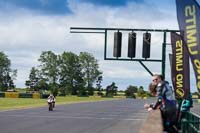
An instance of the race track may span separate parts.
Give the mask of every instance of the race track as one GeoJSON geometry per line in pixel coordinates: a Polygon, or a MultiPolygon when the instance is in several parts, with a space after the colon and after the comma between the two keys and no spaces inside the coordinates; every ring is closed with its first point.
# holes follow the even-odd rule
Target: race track
{"type": "Polygon", "coordinates": [[[47,107],[36,108],[19,110],[8,111],[4,111],[0,112],[0,132],[3,133],[137,133],[141,127],[148,114],[143,108],[145,100],[126,99],[124,100],[105,101],[99,102],[81,103],[75,104],[61,105],[57,106],[53,112],[49,112],[47,107]]]}

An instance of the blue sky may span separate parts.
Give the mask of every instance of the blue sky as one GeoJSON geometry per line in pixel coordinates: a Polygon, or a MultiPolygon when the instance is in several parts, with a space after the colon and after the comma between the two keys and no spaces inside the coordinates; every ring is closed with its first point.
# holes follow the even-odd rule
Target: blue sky
{"type": "MultiPolygon", "coordinates": [[[[50,50],[58,54],[60,54],[65,51],[71,51],[77,54],[82,51],[85,51],[93,54],[98,59],[100,66],[100,68],[103,72],[103,88],[115,81],[119,88],[123,90],[129,85],[144,86],[146,89],[152,77],[142,68],[138,62],[128,62],[106,61],[103,60],[104,44],[104,39],[103,35],[92,34],[88,36],[87,34],[70,34],[69,31],[70,27],[107,27],[130,28],[168,29],[178,29],[176,14],[175,0],[166,0],[162,1],[150,0],[0,0],[0,43],[1,49],[11,60],[12,68],[19,70],[17,80],[15,80],[16,87],[24,87],[25,80],[27,80],[31,67],[36,67],[40,64],[37,60],[42,51],[50,50]]],[[[152,36],[151,58],[160,58],[161,53],[162,35],[153,33],[152,36]]],[[[160,63],[145,63],[154,73],[160,73],[161,69],[160,63]]],[[[108,56],[111,56],[113,44],[113,33],[108,33],[108,48],[108,56]]],[[[138,38],[137,43],[137,52],[136,57],[141,58],[141,43],[142,33],[137,33],[138,38]]],[[[122,56],[126,56],[127,48],[127,33],[125,33],[122,50],[122,56]]],[[[166,76],[167,80],[170,80],[170,69],[168,61],[166,67],[166,76]]],[[[195,88],[194,75],[191,73],[191,78],[192,88],[195,88]]],[[[167,54],[171,52],[170,46],[167,49],[167,54]]]]}
{"type": "Polygon", "coordinates": [[[35,11],[39,13],[47,14],[51,15],[49,14],[61,14],[59,15],[65,14],[70,12],[67,7],[67,3],[66,0],[1,0],[1,2],[0,2],[2,7],[4,7],[5,3],[7,5],[11,5],[16,7],[17,8],[26,8],[24,9],[35,11]]]}
{"type": "MultiPolygon", "coordinates": [[[[140,4],[145,4],[147,3],[143,0],[67,0],[69,1],[65,0],[1,0],[0,3],[1,8],[5,8],[8,6],[13,6],[17,8],[22,8],[44,14],[49,15],[63,15],[72,13],[70,9],[69,8],[69,2],[67,1],[78,3],[88,3],[93,4],[97,6],[107,6],[115,8],[118,7],[125,7],[128,3],[132,2],[140,4]]],[[[168,1],[163,1],[161,5],[161,3],[155,3],[162,7],[166,5],[166,6],[172,4],[173,1],[167,0],[168,1]]],[[[171,6],[167,7],[170,8],[170,7],[171,6]]],[[[12,11],[14,11],[13,9],[12,11]]]]}
{"type": "MultiPolygon", "coordinates": [[[[40,13],[53,14],[65,14],[70,13],[70,9],[68,8],[68,4],[67,0],[1,0],[1,2],[0,2],[2,7],[6,4],[10,4],[16,6],[20,8],[24,8],[36,11],[39,11],[40,13]]],[[[142,0],[73,0],[79,3],[90,3],[101,6],[112,6],[110,7],[125,6],[128,2],[132,1],[133,2],[141,3],[144,1],[142,0]]]]}

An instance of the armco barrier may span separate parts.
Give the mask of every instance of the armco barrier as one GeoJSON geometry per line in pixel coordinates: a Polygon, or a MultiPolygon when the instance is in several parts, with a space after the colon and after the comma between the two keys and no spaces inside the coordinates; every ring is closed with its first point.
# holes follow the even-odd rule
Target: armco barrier
{"type": "Polygon", "coordinates": [[[44,98],[44,99],[48,98],[49,94],[42,94],[41,93],[40,98],[44,98]]]}
{"type": "Polygon", "coordinates": [[[37,99],[41,98],[40,97],[40,93],[33,93],[32,96],[32,98],[37,99]]]}
{"type": "Polygon", "coordinates": [[[4,92],[0,92],[0,97],[5,97],[5,93],[4,92]]]}
{"type": "Polygon", "coordinates": [[[19,93],[19,98],[32,98],[34,96],[32,94],[28,93],[19,93]]]}
{"type": "Polygon", "coordinates": [[[19,93],[17,92],[5,92],[5,97],[8,98],[19,98],[19,93]]]}
{"type": "Polygon", "coordinates": [[[154,110],[148,114],[148,116],[143,125],[142,128],[141,128],[139,133],[163,133],[163,128],[161,114],[160,110],[154,110]]]}
{"type": "Polygon", "coordinates": [[[35,93],[25,93],[11,92],[0,92],[0,97],[5,98],[32,98],[37,99],[44,98],[44,99],[48,98],[49,94],[45,94],[35,93]]]}

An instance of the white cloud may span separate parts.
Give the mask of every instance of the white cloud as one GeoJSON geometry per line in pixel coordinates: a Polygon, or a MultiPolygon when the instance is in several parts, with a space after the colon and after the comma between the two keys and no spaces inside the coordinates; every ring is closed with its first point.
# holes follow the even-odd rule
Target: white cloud
{"type": "Polygon", "coordinates": [[[102,68],[104,68],[104,76],[112,78],[127,79],[135,78],[144,79],[144,78],[149,76],[149,74],[141,70],[128,69],[124,66],[125,67],[117,67],[109,66],[106,70],[103,66],[102,68]]]}
{"type": "MultiPolygon", "coordinates": [[[[77,54],[82,51],[85,51],[93,54],[100,62],[100,68],[103,72],[105,85],[117,78],[122,80],[122,81],[126,79],[127,86],[135,81],[134,83],[138,85],[143,85],[146,83],[150,82],[150,76],[138,62],[121,62],[103,61],[104,45],[104,35],[100,34],[73,34],[69,32],[70,27],[103,27],[138,28],[150,28],[177,29],[177,24],[175,10],[166,11],[165,9],[161,10],[153,4],[150,4],[142,5],[134,3],[130,3],[125,7],[117,7],[113,8],[105,6],[96,6],[92,4],[84,3],[77,3],[73,0],[68,0],[68,5],[73,13],[63,16],[47,15],[35,13],[28,10],[14,8],[16,13],[10,12],[0,12],[0,33],[1,31],[0,42],[1,50],[5,52],[11,60],[13,68],[18,69],[18,75],[16,83],[18,87],[23,87],[26,79],[27,81],[31,67],[35,67],[39,65],[37,60],[42,51],[51,50],[56,53],[60,54],[65,51],[71,51],[77,54]]],[[[160,58],[161,54],[162,34],[152,33],[152,58],[160,58]]],[[[137,49],[137,56],[141,58],[142,44],[142,33],[138,32],[137,49]]],[[[154,72],[160,72],[161,66],[159,63],[144,63],[154,72]]],[[[113,34],[112,31],[109,35],[108,44],[108,55],[112,57],[113,39],[113,34]]],[[[123,38],[124,47],[123,45],[123,56],[126,56],[127,38],[125,35],[123,38]]],[[[169,72],[167,72],[168,76],[169,72]]]]}

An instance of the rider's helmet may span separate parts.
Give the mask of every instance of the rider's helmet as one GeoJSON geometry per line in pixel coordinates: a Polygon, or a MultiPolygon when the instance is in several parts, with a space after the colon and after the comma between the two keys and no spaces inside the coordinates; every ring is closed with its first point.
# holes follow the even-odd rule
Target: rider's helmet
{"type": "Polygon", "coordinates": [[[51,95],[50,93],[49,98],[53,99],[54,97],[52,93],[51,95]]]}

